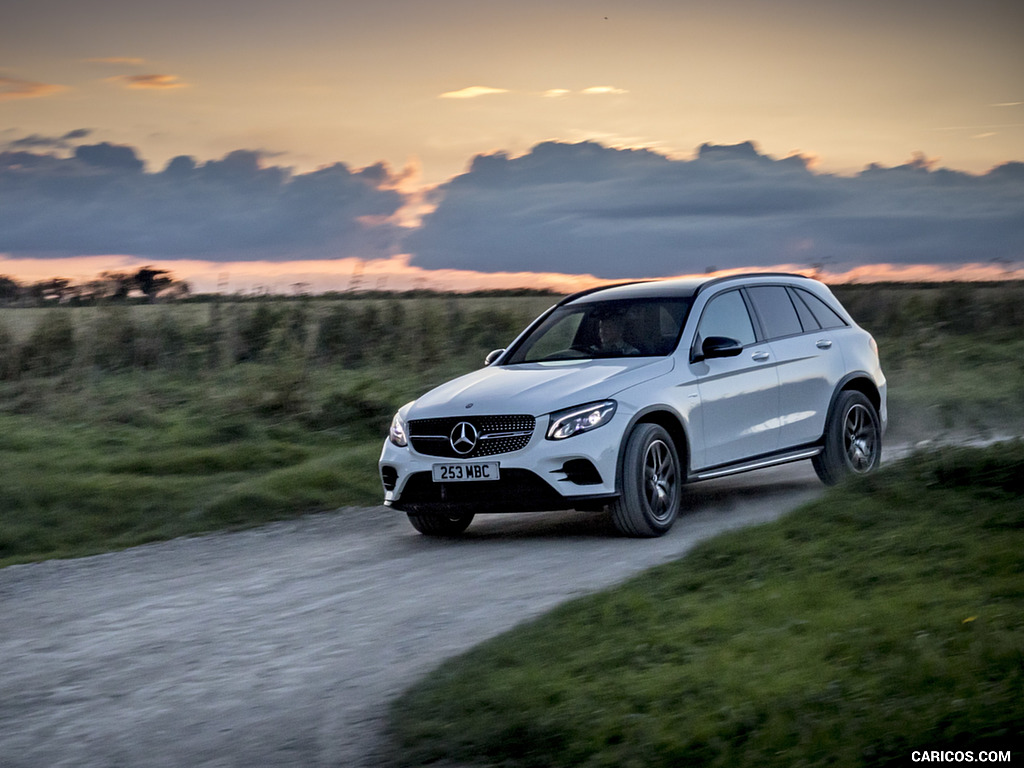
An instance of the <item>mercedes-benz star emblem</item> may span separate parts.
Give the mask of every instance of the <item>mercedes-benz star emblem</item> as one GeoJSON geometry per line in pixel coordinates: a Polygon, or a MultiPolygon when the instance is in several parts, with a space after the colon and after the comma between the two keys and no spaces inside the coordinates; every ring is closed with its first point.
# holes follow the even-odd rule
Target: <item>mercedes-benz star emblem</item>
{"type": "Polygon", "coordinates": [[[459,422],[453,429],[450,435],[450,442],[452,447],[455,452],[461,455],[466,455],[473,451],[476,446],[478,438],[478,431],[470,422],[459,422]]]}

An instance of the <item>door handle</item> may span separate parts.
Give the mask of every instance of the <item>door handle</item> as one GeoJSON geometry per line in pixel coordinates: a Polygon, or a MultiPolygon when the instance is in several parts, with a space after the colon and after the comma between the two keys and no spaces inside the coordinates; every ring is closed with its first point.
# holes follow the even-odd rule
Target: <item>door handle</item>
{"type": "Polygon", "coordinates": [[[756,352],[751,355],[751,359],[757,362],[763,362],[769,360],[769,353],[761,351],[760,352],[756,352]]]}
{"type": "Polygon", "coordinates": [[[816,342],[816,346],[820,349],[830,349],[832,346],[832,340],[823,339],[816,342]]]}

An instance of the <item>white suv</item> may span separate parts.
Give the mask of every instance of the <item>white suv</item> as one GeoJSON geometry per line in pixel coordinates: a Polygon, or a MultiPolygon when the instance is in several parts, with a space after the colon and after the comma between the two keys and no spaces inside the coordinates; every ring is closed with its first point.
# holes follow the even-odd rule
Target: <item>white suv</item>
{"type": "Polygon", "coordinates": [[[833,484],[846,474],[868,473],[878,465],[887,420],[885,383],[874,339],[855,323],[824,284],[798,275],[758,274],[709,279],[682,279],[624,284],[574,294],[543,313],[505,349],[491,353],[484,368],[441,385],[401,408],[394,418],[378,464],[388,506],[406,512],[414,528],[429,535],[456,535],[464,531],[478,512],[609,508],[617,530],[632,536],[658,536],[670,529],[680,510],[682,484],[809,458],[822,481],[833,484]]]}

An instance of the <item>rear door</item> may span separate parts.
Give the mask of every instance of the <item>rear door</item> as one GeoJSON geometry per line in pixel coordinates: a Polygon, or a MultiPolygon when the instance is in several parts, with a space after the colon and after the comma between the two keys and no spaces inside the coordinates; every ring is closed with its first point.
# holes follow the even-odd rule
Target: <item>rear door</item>
{"type": "Polygon", "coordinates": [[[779,448],[786,449],[814,442],[821,437],[830,401],[836,384],[842,378],[845,368],[840,346],[833,338],[836,327],[845,327],[845,323],[820,300],[808,291],[781,285],[749,286],[746,291],[759,319],[776,364],[779,381],[779,448]]]}

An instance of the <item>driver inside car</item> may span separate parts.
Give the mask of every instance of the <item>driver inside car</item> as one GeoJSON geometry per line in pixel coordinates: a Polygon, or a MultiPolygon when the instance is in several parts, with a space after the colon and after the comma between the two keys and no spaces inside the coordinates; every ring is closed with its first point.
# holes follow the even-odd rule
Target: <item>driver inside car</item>
{"type": "Polygon", "coordinates": [[[639,355],[639,350],[624,340],[625,322],[625,317],[619,314],[604,316],[600,321],[598,330],[599,344],[595,346],[594,351],[600,355],[611,356],[639,355]]]}

